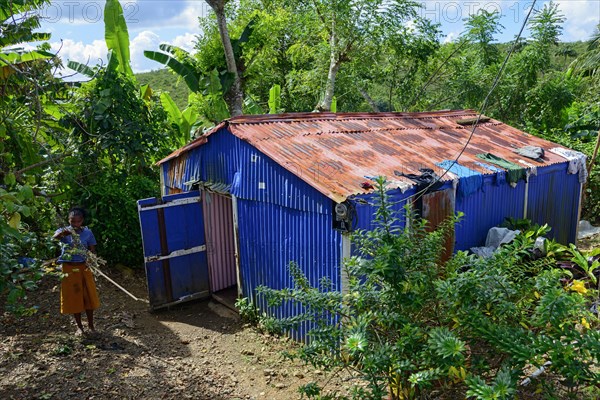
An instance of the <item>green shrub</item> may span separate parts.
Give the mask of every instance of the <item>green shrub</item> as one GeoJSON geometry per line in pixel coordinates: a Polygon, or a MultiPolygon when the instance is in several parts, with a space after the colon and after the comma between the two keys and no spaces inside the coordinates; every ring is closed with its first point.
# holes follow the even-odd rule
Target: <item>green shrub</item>
{"type": "MultiPolygon", "coordinates": [[[[441,259],[444,241],[457,218],[448,219],[436,232],[426,233],[426,223],[414,221],[402,230],[394,230],[399,223],[389,210],[384,181],[379,180],[380,201],[376,228],[369,232],[360,232],[353,238],[358,252],[343,265],[349,276],[348,289],[343,293],[311,286],[299,267],[292,262],[290,270],[295,282],[293,288],[278,290],[262,287],[258,289],[258,296],[264,296],[269,306],[277,306],[286,302],[299,303],[307,310],[303,314],[278,320],[286,331],[306,322],[311,324],[307,343],[294,356],[321,369],[346,369],[358,375],[362,381],[353,388],[352,397],[377,399],[448,398],[507,399],[521,396],[525,390],[534,391],[520,385],[528,372],[544,365],[548,372],[533,380],[549,395],[581,395],[599,382],[600,334],[597,330],[599,318],[589,310],[598,292],[587,278],[576,279],[571,271],[557,267],[555,256],[538,258],[533,251],[535,236],[548,230],[546,226],[524,232],[488,260],[460,252],[445,264],[441,259]]],[[[551,242],[548,246],[557,257],[570,257],[568,251],[551,242]]],[[[318,396],[320,392],[313,383],[302,392],[306,395],[318,396]]]]}

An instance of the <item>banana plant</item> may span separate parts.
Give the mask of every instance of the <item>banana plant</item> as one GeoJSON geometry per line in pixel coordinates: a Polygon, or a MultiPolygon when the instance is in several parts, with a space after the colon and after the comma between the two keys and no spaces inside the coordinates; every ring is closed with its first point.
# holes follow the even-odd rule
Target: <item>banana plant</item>
{"type": "Polygon", "coordinates": [[[5,80],[16,71],[15,70],[19,65],[36,61],[53,58],[55,55],[47,51],[38,49],[34,50],[25,50],[24,48],[15,46],[32,42],[49,40],[51,34],[47,33],[32,32],[40,27],[40,14],[34,11],[50,1],[42,0],[28,2],[19,1],[3,2],[0,3],[0,80],[5,80]]]}
{"type": "Polygon", "coordinates": [[[191,138],[194,125],[198,118],[198,113],[191,107],[187,107],[183,112],[179,110],[176,104],[167,92],[163,92],[160,96],[161,102],[169,117],[170,122],[178,128],[179,135],[173,138],[175,146],[180,147],[184,146],[191,138]]]}
{"type": "Polygon", "coordinates": [[[176,46],[165,44],[160,44],[159,49],[163,52],[145,50],[144,54],[147,58],[165,65],[182,78],[189,88],[191,92],[198,93],[200,89],[200,79],[201,75],[196,68],[194,61],[190,54],[186,51],[176,46]]]}
{"type": "Polygon", "coordinates": [[[271,87],[271,88],[269,92],[269,99],[268,103],[269,107],[269,113],[272,114],[276,114],[280,112],[281,104],[281,89],[280,85],[276,84],[271,87]]]}
{"type": "Polygon", "coordinates": [[[130,43],[127,25],[124,17],[123,10],[118,0],[107,0],[105,6],[104,14],[105,32],[105,39],[107,47],[119,63],[113,64],[116,70],[130,77],[134,77],[130,62],[130,43]]]}
{"type": "MultiPolygon", "coordinates": [[[[225,69],[221,70],[214,69],[207,72],[199,69],[190,53],[176,46],[165,44],[159,45],[160,51],[144,50],[144,55],[150,59],[166,66],[183,79],[192,93],[202,94],[209,97],[208,101],[212,106],[213,110],[212,115],[206,115],[207,119],[216,122],[230,117],[230,112],[223,97],[231,88],[235,80],[235,75],[225,69]]],[[[248,23],[239,37],[231,40],[232,50],[237,64],[243,56],[243,44],[249,40],[254,28],[255,20],[253,19],[248,23]]],[[[250,105],[253,111],[259,110],[251,99],[246,99],[245,104],[250,105]]]]}
{"type": "MultiPolygon", "coordinates": [[[[108,50],[107,60],[108,59],[106,70],[110,72],[119,72],[133,79],[135,79],[130,62],[130,43],[127,25],[124,17],[123,10],[118,0],[107,0],[105,6],[104,14],[105,30],[105,40],[108,50]]],[[[93,79],[97,75],[98,69],[76,61],[69,60],[67,66],[71,69],[83,75],[93,79]]]]}

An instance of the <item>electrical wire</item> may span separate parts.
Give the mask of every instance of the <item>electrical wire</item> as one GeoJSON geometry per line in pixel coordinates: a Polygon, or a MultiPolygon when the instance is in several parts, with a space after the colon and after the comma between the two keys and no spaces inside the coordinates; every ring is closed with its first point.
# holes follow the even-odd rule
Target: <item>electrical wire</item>
{"type": "Polygon", "coordinates": [[[413,201],[417,201],[427,193],[429,189],[443,178],[458,161],[469,145],[473,137],[485,110],[487,107],[491,95],[497,86],[507,65],[510,58],[515,50],[535,6],[537,0],[533,0],[529,11],[524,20],[519,32],[514,41],[500,69],[497,74],[491,87],[483,102],[479,113],[468,138],[465,144],[450,166],[439,176],[427,186],[407,199],[414,197],[413,201]]]}

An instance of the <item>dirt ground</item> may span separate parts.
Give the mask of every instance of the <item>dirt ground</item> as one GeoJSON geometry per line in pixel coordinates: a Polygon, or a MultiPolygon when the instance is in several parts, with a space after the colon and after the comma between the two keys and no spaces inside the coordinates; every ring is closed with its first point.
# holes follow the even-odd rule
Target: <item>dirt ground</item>
{"type": "MultiPolygon", "coordinates": [[[[19,318],[4,313],[0,318],[0,399],[66,399],[71,398],[106,399],[299,399],[298,386],[315,380],[323,382],[329,378],[320,371],[283,359],[282,352],[293,348],[295,344],[287,340],[263,335],[244,325],[233,311],[213,301],[193,302],[155,313],[149,312],[147,304],[133,300],[101,277],[96,277],[102,304],[96,315],[97,337],[78,336],[71,316],[64,316],[59,314],[59,287],[57,278],[47,278],[27,301],[40,307],[34,316],[19,318]]],[[[133,274],[111,273],[112,277],[139,297],[146,298],[145,278],[142,271],[133,274]]],[[[340,391],[342,383],[328,384],[330,391],[340,391]]]]}
{"type": "MultiPolygon", "coordinates": [[[[64,316],[59,313],[59,279],[46,277],[26,302],[39,306],[38,312],[31,317],[16,318],[9,314],[0,314],[0,399],[63,399],[74,398],[97,399],[299,399],[298,386],[312,381],[327,382],[327,393],[344,393],[345,381],[337,376],[332,379],[321,371],[284,359],[281,352],[291,350],[297,345],[290,341],[260,334],[242,323],[234,312],[212,300],[188,303],[152,314],[145,303],[135,301],[101,277],[96,277],[102,304],[96,315],[97,337],[78,336],[71,316],[64,316]]],[[[124,273],[113,270],[109,274],[138,297],[147,298],[144,271],[124,273]]],[[[587,250],[600,246],[600,234],[579,243],[579,247],[587,250]]]]}

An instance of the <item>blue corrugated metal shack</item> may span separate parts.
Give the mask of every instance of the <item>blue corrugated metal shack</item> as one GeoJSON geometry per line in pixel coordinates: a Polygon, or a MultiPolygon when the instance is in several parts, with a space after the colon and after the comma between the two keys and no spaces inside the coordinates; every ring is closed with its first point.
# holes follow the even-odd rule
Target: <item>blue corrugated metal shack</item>
{"type": "MultiPolygon", "coordinates": [[[[242,116],[225,121],[204,135],[160,161],[163,197],[138,201],[151,303],[156,308],[191,299],[210,295],[230,286],[237,286],[237,294],[252,298],[258,284],[280,289],[292,284],[287,266],[292,260],[299,264],[314,285],[323,277],[329,277],[335,290],[344,290],[340,263],[352,252],[345,228],[370,229],[375,211],[373,190],[368,185],[375,176],[388,176],[392,198],[399,210],[422,188],[414,179],[427,167],[442,177],[439,185],[420,198],[419,210],[434,226],[451,213],[461,211],[466,215],[455,231],[454,242],[449,243],[450,252],[484,244],[488,229],[501,223],[507,217],[526,218],[553,226],[552,236],[562,243],[575,241],[584,172],[577,168],[578,159],[557,154],[566,149],[489,118],[482,118],[473,136],[469,139],[477,113],[471,110],[423,113],[312,113],[242,116]],[[515,152],[527,145],[546,150],[543,157],[534,160],[515,152]],[[354,211],[350,222],[344,215],[338,204],[344,204],[354,211]]],[[[275,310],[279,316],[291,316],[299,310],[292,306],[275,310]]]]}

